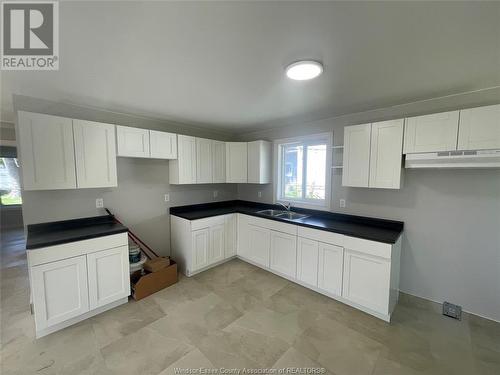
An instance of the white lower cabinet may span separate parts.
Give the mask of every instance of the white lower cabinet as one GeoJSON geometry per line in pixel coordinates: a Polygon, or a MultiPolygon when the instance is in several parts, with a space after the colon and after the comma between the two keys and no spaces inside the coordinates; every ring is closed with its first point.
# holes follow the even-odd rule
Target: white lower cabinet
{"type": "Polygon", "coordinates": [[[89,311],[89,299],[87,279],[86,255],[76,257],[57,261],[32,267],[31,271],[32,285],[32,292],[35,317],[36,330],[42,330],[60,323],[83,314],[89,311]]]}
{"type": "Polygon", "coordinates": [[[270,231],[270,268],[273,270],[286,275],[295,279],[297,268],[297,238],[295,235],[274,231],[270,231]]]}
{"type": "Polygon", "coordinates": [[[210,235],[209,228],[204,228],[192,232],[192,253],[191,270],[196,271],[205,267],[208,265],[208,255],[210,243],[209,236],[210,235]]]}
{"type": "Polygon", "coordinates": [[[345,255],[344,270],[343,297],[355,303],[384,314],[389,314],[390,281],[391,269],[391,264],[390,260],[356,251],[345,249],[345,255]]]}
{"type": "Polygon", "coordinates": [[[188,276],[191,276],[214,265],[218,264],[236,255],[237,221],[236,214],[229,214],[190,221],[171,215],[171,255],[176,261],[181,272],[188,276]]]}
{"type": "Polygon", "coordinates": [[[318,265],[318,288],[335,295],[340,296],[342,295],[343,265],[344,251],[342,247],[330,244],[320,242],[318,245],[319,250],[318,265]]]}
{"type": "Polygon", "coordinates": [[[318,259],[319,245],[318,241],[311,240],[306,238],[299,237],[297,245],[297,279],[302,282],[312,286],[316,287],[318,283],[318,259]]]}
{"type": "Polygon", "coordinates": [[[221,261],[225,258],[225,221],[223,223],[210,227],[210,245],[209,250],[208,263],[211,264],[221,261]]]}
{"type": "Polygon", "coordinates": [[[121,247],[95,252],[87,255],[88,278],[89,296],[90,309],[92,309],[104,306],[119,299],[127,297],[130,293],[129,269],[128,252],[128,246],[121,247]]]}
{"type": "Polygon", "coordinates": [[[221,249],[225,248],[225,259],[235,255],[232,245],[236,243],[236,254],[239,258],[335,299],[375,316],[386,321],[390,321],[391,314],[397,302],[399,291],[399,269],[401,246],[401,237],[395,244],[390,244],[357,238],[317,229],[314,229],[243,214],[233,214],[191,221],[171,215],[172,235],[172,254],[181,266],[181,271],[189,276],[223,259],[221,249]],[[196,266],[188,262],[190,253],[196,261],[196,266]],[[191,232],[193,236],[192,244],[188,239],[191,232]]]}
{"type": "Polygon", "coordinates": [[[61,329],[123,303],[127,303],[127,298],[130,292],[128,252],[128,241],[126,233],[107,236],[31,250],[27,250],[30,279],[30,283],[36,331],[36,337],[41,337],[61,329]]]}

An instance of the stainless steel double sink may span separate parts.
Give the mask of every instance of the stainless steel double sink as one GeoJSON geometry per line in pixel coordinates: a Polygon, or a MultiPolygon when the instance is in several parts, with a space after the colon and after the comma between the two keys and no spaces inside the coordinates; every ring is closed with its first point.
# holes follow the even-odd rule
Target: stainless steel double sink
{"type": "Polygon", "coordinates": [[[257,211],[257,213],[268,216],[282,218],[282,219],[295,220],[302,219],[308,217],[309,215],[302,214],[290,211],[282,210],[267,209],[265,210],[257,211]]]}

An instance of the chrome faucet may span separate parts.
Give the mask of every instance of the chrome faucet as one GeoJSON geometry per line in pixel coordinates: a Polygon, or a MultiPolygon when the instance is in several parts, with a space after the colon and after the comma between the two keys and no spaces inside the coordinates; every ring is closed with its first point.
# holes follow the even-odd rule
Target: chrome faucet
{"type": "Polygon", "coordinates": [[[277,202],[278,204],[282,206],[288,211],[292,210],[291,209],[291,203],[289,202],[284,203],[280,202],[277,202]]]}

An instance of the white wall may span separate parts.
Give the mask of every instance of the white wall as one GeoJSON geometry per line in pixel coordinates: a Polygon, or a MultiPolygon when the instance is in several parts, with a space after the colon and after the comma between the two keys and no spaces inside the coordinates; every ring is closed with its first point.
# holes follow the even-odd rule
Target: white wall
{"type": "MultiPolygon", "coordinates": [[[[401,291],[439,302],[446,300],[463,306],[466,311],[500,321],[500,169],[484,170],[405,170],[404,185],[401,190],[346,188],[341,186],[341,171],[335,171],[332,176],[332,211],[385,218],[404,221],[405,227],[401,264],[401,291]],[[348,207],[341,209],[338,202],[341,198],[346,199],[348,207]]],[[[238,138],[249,140],[262,138],[271,140],[318,132],[333,131],[335,144],[343,144],[343,126],[392,118],[404,117],[406,113],[417,114],[484,104],[492,104],[491,99],[497,97],[496,103],[500,102],[499,90],[486,96],[474,95],[467,97],[462,96],[352,115],[318,121],[297,126],[250,133],[238,138]]],[[[238,185],[238,198],[256,201],[273,202],[273,185],[242,185],[238,185]],[[262,198],[258,198],[258,191],[262,191],[262,198]]]]}

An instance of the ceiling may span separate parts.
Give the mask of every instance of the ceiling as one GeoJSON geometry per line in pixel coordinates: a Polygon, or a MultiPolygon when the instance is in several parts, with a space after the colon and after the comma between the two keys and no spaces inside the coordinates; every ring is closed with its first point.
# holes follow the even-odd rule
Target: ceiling
{"type": "Polygon", "coordinates": [[[190,123],[215,129],[242,131],[379,108],[500,85],[500,2],[494,2],[293,2],[81,2],[60,2],[60,70],[53,72],[2,72],[2,117],[7,121],[13,118],[12,94],[25,95],[163,119],[190,123]],[[289,63],[302,58],[321,60],[325,67],[324,74],[316,80],[305,82],[290,81],[284,76],[284,67],[289,63]]]}

